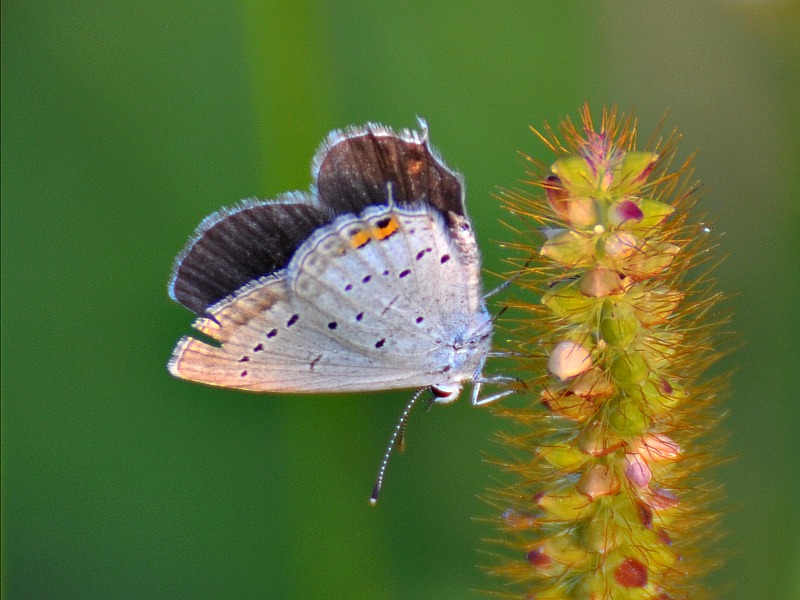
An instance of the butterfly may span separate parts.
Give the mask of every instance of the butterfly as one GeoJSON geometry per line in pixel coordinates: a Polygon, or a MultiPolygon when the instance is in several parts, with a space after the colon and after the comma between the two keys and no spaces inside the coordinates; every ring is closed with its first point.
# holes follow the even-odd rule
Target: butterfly
{"type": "Polygon", "coordinates": [[[390,441],[372,497],[376,499],[392,447],[401,439],[408,414],[422,391],[430,390],[434,403],[445,404],[456,401],[465,382],[472,382],[471,404],[484,405],[512,392],[505,390],[481,399],[481,385],[503,379],[483,377],[484,364],[491,351],[493,321],[485,305],[480,276],[480,258],[475,236],[465,209],[463,176],[448,167],[429,143],[426,123],[420,121],[421,131],[394,131],[377,123],[330,132],[312,161],[313,182],[309,192],[290,192],[270,201],[248,201],[205,217],[175,262],[169,287],[170,297],[200,316],[192,325],[202,336],[185,336],[178,342],[167,368],[176,377],[209,385],[259,392],[353,392],[421,387],[407,406],[390,441]]]}

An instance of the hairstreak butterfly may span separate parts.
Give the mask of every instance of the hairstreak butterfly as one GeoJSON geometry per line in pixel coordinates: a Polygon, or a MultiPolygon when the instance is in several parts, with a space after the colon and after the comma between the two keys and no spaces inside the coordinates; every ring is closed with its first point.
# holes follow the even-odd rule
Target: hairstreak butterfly
{"type": "MultiPolygon", "coordinates": [[[[481,372],[491,347],[492,323],[481,289],[479,251],[465,208],[463,176],[448,168],[429,143],[426,124],[420,120],[421,131],[394,131],[377,123],[330,133],[313,160],[311,192],[291,192],[271,201],[246,201],[233,209],[222,209],[204,219],[184,250],[176,257],[169,289],[170,297],[199,315],[193,326],[208,338],[182,337],[167,367],[173,376],[205,384],[261,392],[350,392],[404,388],[430,389],[434,403],[455,402],[465,381],[472,383],[471,404],[482,405],[512,392],[506,390],[481,399],[481,384],[505,378],[485,378],[481,372]]],[[[383,459],[373,496],[376,500],[392,446],[400,439],[418,392],[406,407],[383,459]]]]}

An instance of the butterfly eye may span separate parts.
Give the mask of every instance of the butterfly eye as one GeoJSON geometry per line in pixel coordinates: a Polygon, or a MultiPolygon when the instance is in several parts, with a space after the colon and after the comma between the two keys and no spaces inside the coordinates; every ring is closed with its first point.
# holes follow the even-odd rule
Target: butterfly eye
{"type": "Polygon", "coordinates": [[[458,384],[452,383],[454,384],[439,384],[435,385],[430,388],[434,396],[434,402],[438,404],[448,404],[454,402],[458,397],[462,387],[458,384]]]}

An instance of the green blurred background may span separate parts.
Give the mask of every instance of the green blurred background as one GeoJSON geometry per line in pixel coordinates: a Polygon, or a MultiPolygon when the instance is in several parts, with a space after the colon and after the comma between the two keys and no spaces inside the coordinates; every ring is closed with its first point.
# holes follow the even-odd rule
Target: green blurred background
{"type": "Polygon", "coordinates": [[[493,431],[506,424],[465,402],[413,416],[408,438],[409,451],[394,458],[381,502],[375,509],[366,503],[380,455],[408,393],[282,398],[208,389],[171,379],[164,368],[174,342],[189,329],[191,315],[165,295],[171,262],[203,215],[241,199],[308,187],[310,157],[328,130],[373,119],[397,127],[414,127],[416,114],[428,119],[433,143],[468,180],[469,206],[489,270],[504,269],[498,241],[511,237],[499,222],[495,188],[516,186],[524,171],[518,151],[550,158],[527,127],[573,115],[584,101],[637,109],[644,140],[669,108],[669,125],[683,130],[682,154],[698,150],[697,173],[707,185],[703,206],[714,218],[729,260],[718,270],[722,289],[733,295],[742,348],[724,364],[737,368],[727,409],[730,452],[740,457],[714,474],[729,496],[724,522],[733,555],[712,580],[731,599],[799,597],[800,334],[798,225],[800,190],[800,13],[797,2],[406,2],[195,2],[2,2],[2,586],[5,598],[245,598],[320,599],[479,598],[475,590],[501,587],[477,568],[488,527],[472,518],[488,512],[477,497],[493,473],[481,458],[493,431]]]}

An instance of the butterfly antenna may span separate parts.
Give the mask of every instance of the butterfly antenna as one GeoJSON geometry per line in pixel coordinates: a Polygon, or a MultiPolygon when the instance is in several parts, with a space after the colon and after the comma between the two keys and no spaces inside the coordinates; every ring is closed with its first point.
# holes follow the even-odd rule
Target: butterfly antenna
{"type": "Polygon", "coordinates": [[[375,484],[370,499],[370,505],[376,505],[382,486],[389,459],[393,450],[396,446],[399,439],[404,438],[404,432],[411,410],[421,395],[428,389],[424,388],[416,392],[406,406],[399,419],[392,434],[381,462],[375,484]]]}

